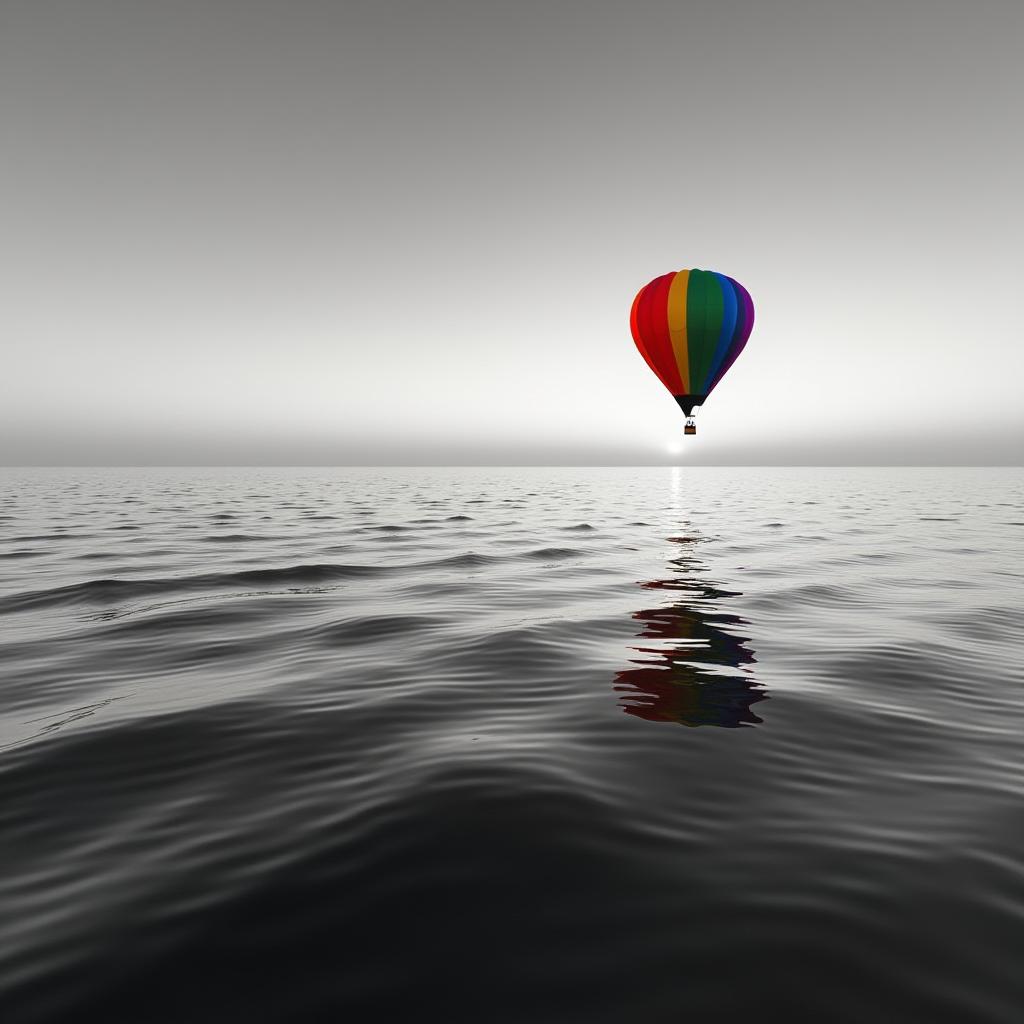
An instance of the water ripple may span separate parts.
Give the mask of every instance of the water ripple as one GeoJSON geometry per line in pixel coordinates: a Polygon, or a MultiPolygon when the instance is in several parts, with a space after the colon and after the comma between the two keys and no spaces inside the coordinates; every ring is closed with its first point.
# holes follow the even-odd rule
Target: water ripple
{"type": "Polygon", "coordinates": [[[426,1020],[555,1024],[729,1019],[759,1015],[794,1020],[1018,1023],[1024,1010],[1017,950],[1024,941],[1024,675],[1021,668],[1024,475],[1015,470],[279,470],[7,471],[0,520],[0,657],[4,666],[0,748],[0,1015],[8,1022],[426,1020]]]}

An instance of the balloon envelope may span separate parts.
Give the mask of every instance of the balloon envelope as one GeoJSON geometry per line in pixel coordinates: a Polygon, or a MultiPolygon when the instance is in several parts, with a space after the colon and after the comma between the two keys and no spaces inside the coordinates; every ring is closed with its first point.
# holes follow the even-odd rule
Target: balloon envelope
{"type": "Polygon", "coordinates": [[[652,280],[636,295],[631,312],[631,329],[637,347],[650,367],[689,416],[694,407],[702,404],[730,367],[745,346],[754,322],[753,303],[747,290],[732,278],[713,271],[692,269],[668,273],[652,280]]]}

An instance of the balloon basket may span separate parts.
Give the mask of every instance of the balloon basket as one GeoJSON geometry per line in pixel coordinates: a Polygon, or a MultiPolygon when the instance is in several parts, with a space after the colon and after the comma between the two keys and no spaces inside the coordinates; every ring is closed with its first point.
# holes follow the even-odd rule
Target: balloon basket
{"type": "Polygon", "coordinates": [[[696,425],[694,421],[688,420],[685,425],[684,430],[684,435],[690,435],[688,436],[696,435],[696,425]]]}

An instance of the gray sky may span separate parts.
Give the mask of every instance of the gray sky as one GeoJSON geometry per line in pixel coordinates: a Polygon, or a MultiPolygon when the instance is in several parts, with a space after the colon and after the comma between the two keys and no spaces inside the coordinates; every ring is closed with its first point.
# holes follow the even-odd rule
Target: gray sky
{"type": "Polygon", "coordinates": [[[717,0],[713,2],[278,0],[0,0],[0,463],[631,463],[1019,463],[1023,449],[1021,287],[1024,5],[1018,0],[717,0]],[[627,318],[634,292],[655,275],[684,267],[716,268],[747,285],[758,316],[748,348],[700,414],[700,435],[683,446],[681,413],[633,348],[627,318]]]}

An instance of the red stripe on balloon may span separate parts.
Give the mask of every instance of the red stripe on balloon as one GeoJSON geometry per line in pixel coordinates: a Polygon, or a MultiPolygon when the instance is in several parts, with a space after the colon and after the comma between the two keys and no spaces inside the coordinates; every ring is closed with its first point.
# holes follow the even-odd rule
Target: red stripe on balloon
{"type": "Polygon", "coordinates": [[[662,382],[673,395],[683,394],[684,388],[672,346],[668,322],[668,292],[676,272],[671,272],[655,279],[644,288],[638,297],[637,310],[637,331],[646,351],[649,364],[662,382]]]}
{"type": "Polygon", "coordinates": [[[657,375],[658,371],[647,350],[639,331],[638,322],[638,309],[641,296],[646,288],[646,285],[637,294],[633,302],[630,315],[630,325],[633,338],[637,348],[652,371],[657,375]]]}

